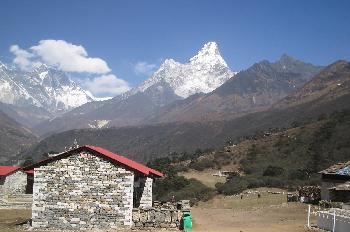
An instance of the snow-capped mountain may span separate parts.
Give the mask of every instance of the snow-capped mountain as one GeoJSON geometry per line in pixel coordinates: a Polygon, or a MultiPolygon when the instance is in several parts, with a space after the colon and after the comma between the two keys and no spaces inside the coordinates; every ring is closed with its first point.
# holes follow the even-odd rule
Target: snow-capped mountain
{"type": "Polygon", "coordinates": [[[75,82],[68,77],[65,73],[49,67],[45,65],[42,65],[29,72],[24,72],[12,67],[10,67],[0,62],[0,100],[1,102],[17,106],[25,106],[32,105],[36,107],[41,107],[52,113],[61,113],[86,103],[94,100],[93,96],[89,92],[84,90],[75,82]]]}
{"type": "Polygon", "coordinates": [[[107,101],[86,104],[50,121],[45,122],[39,125],[35,129],[36,133],[41,134],[56,132],[77,128],[95,128],[97,124],[105,127],[134,125],[139,125],[144,123],[161,108],[175,101],[184,99],[197,93],[207,93],[212,91],[223,84],[227,80],[234,76],[236,73],[230,70],[227,64],[220,54],[218,46],[215,42],[209,42],[193,57],[190,59],[188,63],[182,64],[171,59],[167,59],[152,76],[139,86],[119,96],[107,101]]]}
{"type": "Polygon", "coordinates": [[[133,95],[139,92],[144,92],[152,86],[162,83],[167,83],[177,96],[183,98],[187,98],[187,97],[197,93],[207,93],[212,91],[221,85],[227,80],[236,74],[235,72],[231,71],[224,59],[221,56],[217,43],[213,42],[210,42],[205,44],[198,54],[191,58],[188,63],[182,64],[172,59],[166,59],[160,67],[151,77],[138,87],[131,90],[124,95],[126,97],[133,95]]]}

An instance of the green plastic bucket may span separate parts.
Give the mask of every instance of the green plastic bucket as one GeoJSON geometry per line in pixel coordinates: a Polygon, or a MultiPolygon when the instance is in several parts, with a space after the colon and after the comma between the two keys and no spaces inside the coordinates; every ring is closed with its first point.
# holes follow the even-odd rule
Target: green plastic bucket
{"type": "Polygon", "coordinates": [[[184,212],[182,217],[183,223],[183,227],[184,231],[188,232],[191,231],[192,231],[192,217],[190,212],[184,212]]]}

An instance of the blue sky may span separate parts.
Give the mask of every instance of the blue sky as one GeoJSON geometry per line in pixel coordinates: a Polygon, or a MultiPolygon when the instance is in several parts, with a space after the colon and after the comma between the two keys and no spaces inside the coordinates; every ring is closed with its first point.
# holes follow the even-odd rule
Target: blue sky
{"type": "Polygon", "coordinates": [[[12,62],[16,53],[34,59],[45,57],[46,61],[54,55],[45,53],[45,45],[38,42],[45,40],[63,40],[73,49],[80,44],[88,55],[81,55],[86,58],[81,64],[90,64],[96,62],[101,65],[99,71],[84,70],[80,67],[71,67],[69,60],[60,67],[66,71],[72,71],[71,75],[82,76],[86,74],[91,77],[112,74],[125,81],[129,87],[135,86],[146,79],[151,70],[155,68],[166,58],[171,58],[184,63],[197,52],[205,42],[215,41],[219,44],[222,55],[233,70],[242,70],[263,59],[277,60],[284,52],[302,60],[321,65],[326,65],[338,59],[350,59],[350,1],[335,0],[283,1],[272,0],[260,1],[199,0],[167,1],[161,0],[136,1],[131,0],[119,1],[96,0],[74,1],[55,0],[49,1],[32,1],[2,0],[0,4],[0,61],[12,62]],[[19,45],[10,52],[11,45],[19,45]],[[141,68],[138,73],[135,69],[138,64],[141,68]],[[108,67],[103,68],[103,61],[108,67]]]}

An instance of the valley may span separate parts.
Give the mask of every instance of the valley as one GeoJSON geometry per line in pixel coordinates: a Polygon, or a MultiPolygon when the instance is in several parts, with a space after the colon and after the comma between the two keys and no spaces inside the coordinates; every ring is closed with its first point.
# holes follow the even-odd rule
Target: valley
{"type": "Polygon", "coordinates": [[[350,26],[350,2],[342,0],[326,1],[193,0],[105,1],[88,0],[32,1],[2,0],[0,7],[0,232],[65,232],[70,231],[109,232],[156,231],[213,232],[304,232],[319,231],[350,232],[350,26]]]}
{"type": "MultiPolygon", "coordinates": [[[[45,113],[36,105],[26,106],[19,104],[2,104],[0,109],[19,123],[34,137],[39,137],[28,150],[17,150],[17,160],[24,160],[30,157],[34,160],[40,160],[43,154],[52,151],[61,152],[77,138],[78,144],[93,144],[105,147],[139,161],[145,162],[160,157],[164,157],[174,152],[192,152],[198,149],[215,149],[221,147],[227,140],[236,140],[243,136],[248,136],[259,131],[267,131],[271,129],[288,127],[292,124],[329,115],[333,112],[349,109],[349,63],[345,61],[338,61],[324,68],[300,61],[284,54],[277,62],[262,61],[238,73],[231,71],[221,56],[217,43],[208,43],[186,64],[167,61],[147,80],[140,86],[110,100],[90,102],[54,116],[54,111],[45,113]],[[182,85],[186,85],[187,78],[194,83],[200,82],[201,75],[205,79],[206,87],[195,88],[195,93],[180,94],[177,89],[182,85]],[[219,82],[213,82],[209,79],[217,75],[221,72],[222,77],[219,82]],[[194,71],[199,64],[201,68],[199,74],[194,71]]],[[[68,78],[49,70],[47,78],[68,78]]],[[[9,73],[12,70],[3,64],[2,68],[9,73]]],[[[4,152],[3,159],[11,163],[4,152]]],[[[41,68],[47,70],[47,66],[41,68]]]]}

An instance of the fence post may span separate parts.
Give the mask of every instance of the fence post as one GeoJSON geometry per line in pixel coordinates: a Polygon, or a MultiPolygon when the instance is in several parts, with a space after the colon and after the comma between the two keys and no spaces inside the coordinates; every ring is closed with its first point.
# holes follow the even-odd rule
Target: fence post
{"type": "Polygon", "coordinates": [[[311,209],[311,205],[308,205],[308,211],[307,224],[308,228],[310,228],[310,217],[311,209]]]}
{"type": "Polygon", "coordinates": [[[334,209],[333,220],[333,228],[332,232],[336,232],[335,231],[336,217],[335,219],[336,215],[335,211],[334,209]]]}

